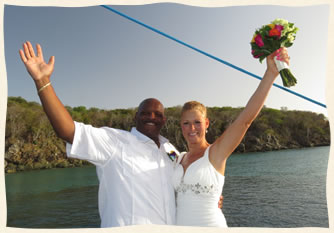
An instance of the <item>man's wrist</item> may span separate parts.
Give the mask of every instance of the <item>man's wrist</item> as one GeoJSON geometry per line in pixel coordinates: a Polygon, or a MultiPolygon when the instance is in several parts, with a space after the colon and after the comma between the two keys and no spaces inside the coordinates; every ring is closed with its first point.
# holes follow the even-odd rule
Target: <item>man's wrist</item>
{"type": "Polygon", "coordinates": [[[48,76],[46,76],[38,80],[35,80],[35,84],[38,91],[39,90],[43,87],[49,83],[50,83],[50,77],[48,76]]]}

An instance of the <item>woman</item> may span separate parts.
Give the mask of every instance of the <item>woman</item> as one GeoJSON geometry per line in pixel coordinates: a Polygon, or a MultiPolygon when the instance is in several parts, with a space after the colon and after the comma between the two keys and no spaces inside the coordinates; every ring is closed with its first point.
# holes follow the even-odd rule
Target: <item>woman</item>
{"type": "Polygon", "coordinates": [[[181,126],[183,135],[187,143],[189,151],[181,154],[176,163],[173,179],[177,200],[177,208],[176,225],[199,226],[204,226],[227,227],[226,220],[220,209],[217,208],[217,201],[222,192],[226,162],[228,158],[241,141],[249,127],[260,111],[268,94],[271,87],[279,73],[274,62],[274,57],[289,64],[289,59],[286,48],[282,48],[267,57],[267,69],[261,82],[244,109],[235,120],[215,142],[211,145],[206,141],[205,134],[209,125],[209,121],[206,115],[206,108],[201,104],[195,101],[185,103],[182,109],[181,116],[181,126]]]}

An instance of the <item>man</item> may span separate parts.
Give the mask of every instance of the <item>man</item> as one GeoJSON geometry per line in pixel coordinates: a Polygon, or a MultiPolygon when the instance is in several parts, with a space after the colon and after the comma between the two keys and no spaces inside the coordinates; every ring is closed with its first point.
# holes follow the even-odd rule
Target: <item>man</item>
{"type": "Polygon", "coordinates": [[[101,227],[120,226],[142,224],[175,224],[175,205],[174,190],[172,184],[173,162],[166,154],[176,150],[166,139],[159,135],[160,130],[165,121],[162,103],[155,99],[147,99],[141,103],[135,116],[136,128],[132,128],[131,132],[106,127],[98,128],[75,122],[75,131],[72,144],[67,143],[67,155],[73,158],[84,159],[91,162],[96,165],[99,182],[99,211],[101,219],[101,227]]]}
{"type": "Polygon", "coordinates": [[[83,159],[92,162],[97,168],[97,173],[99,180],[99,195],[98,202],[101,221],[101,227],[107,227],[146,224],[175,224],[175,202],[174,191],[172,183],[173,163],[167,154],[178,153],[172,144],[166,139],[160,135],[160,131],[166,121],[163,105],[157,100],[152,98],[144,100],[139,106],[135,118],[136,127],[129,132],[122,130],[105,127],[97,128],[73,121],[70,115],[57,96],[50,82],[50,78],[54,68],[55,58],[51,57],[48,63],[44,62],[41,45],[36,44],[37,55],[30,42],[25,42],[20,53],[20,57],[34,81],[43,107],[52,125],[58,136],[67,142],[66,148],[68,157],[83,159]]]}

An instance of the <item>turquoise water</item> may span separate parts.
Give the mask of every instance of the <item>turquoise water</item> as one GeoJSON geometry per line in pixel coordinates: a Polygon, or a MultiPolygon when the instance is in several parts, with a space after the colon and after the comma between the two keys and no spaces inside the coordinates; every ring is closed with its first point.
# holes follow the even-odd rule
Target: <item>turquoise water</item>
{"type": "MultiPolygon", "coordinates": [[[[328,222],[326,194],[326,179],[329,151],[329,147],[317,147],[304,149],[275,151],[271,152],[259,153],[236,154],[230,157],[227,163],[225,184],[223,192],[224,197],[223,212],[230,227],[328,227],[328,222]]],[[[36,228],[82,228],[99,227],[100,221],[97,206],[98,181],[96,175],[95,167],[56,169],[25,172],[5,175],[7,200],[7,226],[13,227],[36,228]]]]}
{"type": "Polygon", "coordinates": [[[227,164],[226,175],[226,183],[223,191],[224,199],[223,211],[226,217],[229,226],[245,227],[328,227],[328,216],[326,194],[326,176],[328,163],[329,147],[318,147],[305,149],[276,151],[272,152],[247,154],[233,155],[229,160],[227,164]]]}

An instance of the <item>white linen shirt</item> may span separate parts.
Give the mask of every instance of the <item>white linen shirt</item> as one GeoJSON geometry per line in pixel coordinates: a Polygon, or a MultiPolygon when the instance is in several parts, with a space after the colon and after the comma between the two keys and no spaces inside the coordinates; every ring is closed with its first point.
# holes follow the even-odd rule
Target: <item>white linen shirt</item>
{"type": "Polygon", "coordinates": [[[72,145],[67,143],[66,148],[68,157],[76,158],[86,160],[96,165],[99,184],[98,204],[101,221],[101,227],[110,227],[143,224],[175,224],[175,200],[174,191],[172,183],[173,163],[167,154],[173,151],[178,152],[174,147],[166,138],[159,136],[160,144],[160,148],[156,145],[154,141],[133,128],[131,132],[107,127],[97,128],[81,123],[75,122],[75,133],[72,145]]]}

